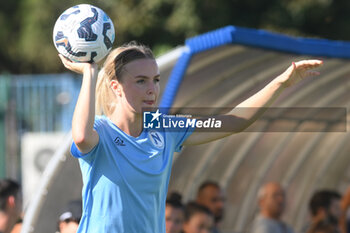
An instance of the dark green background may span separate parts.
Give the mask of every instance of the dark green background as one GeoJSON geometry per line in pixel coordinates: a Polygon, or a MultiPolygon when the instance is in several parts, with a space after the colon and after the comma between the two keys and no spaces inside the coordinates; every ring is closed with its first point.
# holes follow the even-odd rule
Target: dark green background
{"type": "Polygon", "coordinates": [[[103,9],[112,19],[115,25],[116,37],[114,47],[131,40],[136,40],[148,45],[154,50],[157,55],[163,53],[176,45],[183,44],[185,39],[192,36],[228,25],[233,25],[254,28],[265,29],[290,35],[332,39],[337,40],[350,40],[350,31],[348,27],[350,19],[349,13],[350,1],[341,0],[241,0],[108,0],[82,1],[78,0],[1,0],[0,5],[0,73],[51,73],[60,72],[64,70],[58,59],[52,40],[52,30],[57,17],[66,9],[74,5],[82,3],[90,3],[103,9]]]}

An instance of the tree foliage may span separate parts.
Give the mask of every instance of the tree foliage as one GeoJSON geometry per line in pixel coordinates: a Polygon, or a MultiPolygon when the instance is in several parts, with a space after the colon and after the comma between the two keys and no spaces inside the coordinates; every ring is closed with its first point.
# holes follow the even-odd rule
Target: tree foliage
{"type": "Polygon", "coordinates": [[[350,30],[346,30],[350,22],[350,16],[347,11],[350,6],[350,1],[342,0],[244,0],[143,0],[58,0],[13,0],[13,1],[0,1],[0,73],[8,72],[15,73],[36,73],[59,72],[64,70],[58,59],[52,39],[52,32],[55,21],[64,10],[76,4],[85,3],[96,5],[105,11],[112,19],[115,25],[116,37],[114,47],[131,40],[136,40],[148,45],[158,54],[166,50],[183,43],[186,38],[221,27],[229,25],[266,29],[296,36],[319,37],[340,40],[350,40],[350,30]]]}

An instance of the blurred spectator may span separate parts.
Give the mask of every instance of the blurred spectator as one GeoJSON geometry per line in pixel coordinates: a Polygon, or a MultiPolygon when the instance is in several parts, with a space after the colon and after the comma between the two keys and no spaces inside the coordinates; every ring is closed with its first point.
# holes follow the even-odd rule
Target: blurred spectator
{"type": "Polygon", "coordinates": [[[321,222],[333,225],[335,229],[339,232],[339,226],[338,228],[339,221],[341,214],[341,209],[340,204],[341,196],[338,192],[331,190],[322,190],[315,192],[311,198],[309,203],[309,207],[311,215],[311,222],[307,228],[306,226],[307,231],[318,223],[321,222]]]}
{"type": "Polygon", "coordinates": [[[349,210],[350,204],[350,187],[348,187],[346,191],[341,200],[340,205],[341,209],[341,213],[339,221],[339,226],[342,233],[346,233],[350,232],[350,214],[349,210]]]}
{"type": "Polygon", "coordinates": [[[20,185],[15,181],[8,179],[1,179],[0,182],[0,233],[10,233],[12,229],[17,222],[20,217],[22,206],[22,201],[20,189],[20,185]]]}
{"type": "Polygon", "coordinates": [[[322,220],[314,223],[313,223],[306,233],[338,233],[337,228],[332,224],[326,221],[322,220]]]}
{"type": "Polygon", "coordinates": [[[22,220],[19,220],[14,226],[12,230],[11,229],[11,233],[20,233],[22,228],[22,220]]]}
{"type": "Polygon", "coordinates": [[[181,233],[183,227],[184,219],[184,207],[182,203],[181,202],[181,195],[177,193],[173,192],[168,197],[166,201],[165,217],[166,223],[166,233],[181,233]]]}
{"type": "Polygon", "coordinates": [[[258,193],[258,203],[260,208],[260,212],[256,219],[254,220],[252,228],[252,233],[291,233],[293,232],[292,228],[283,222],[281,218],[285,208],[285,201],[286,203],[285,192],[283,188],[282,188],[280,184],[271,182],[272,183],[268,183],[261,187],[258,193]]]}
{"type": "Polygon", "coordinates": [[[219,231],[219,224],[223,218],[224,216],[224,209],[225,199],[223,190],[222,190],[217,182],[210,181],[206,181],[202,183],[198,189],[197,194],[196,201],[197,203],[206,207],[213,213],[215,225],[213,231],[214,233],[218,233],[219,231]]]}
{"type": "Polygon", "coordinates": [[[81,200],[73,200],[75,201],[70,201],[67,206],[65,211],[63,212],[59,218],[58,229],[59,229],[59,233],[76,233],[79,225],[80,220],[82,216],[82,204],[81,200]]]}
{"type": "Polygon", "coordinates": [[[186,205],[185,212],[185,220],[183,228],[184,233],[211,233],[213,229],[214,225],[214,217],[212,213],[208,208],[204,206],[194,202],[191,202],[186,205]]]}

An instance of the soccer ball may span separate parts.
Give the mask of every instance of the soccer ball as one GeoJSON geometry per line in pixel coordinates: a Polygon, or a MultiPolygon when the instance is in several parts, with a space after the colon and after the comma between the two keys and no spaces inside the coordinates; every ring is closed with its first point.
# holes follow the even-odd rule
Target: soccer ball
{"type": "Polygon", "coordinates": [[[114,27],[113,23],[106,13],[99,8],[88,4],[81,4],[72,7],[63,12],[56,21],[53,32],[53,38],[55,46],[59,53],[73,61],[78,62],[98,62],[104,58],[111,49],[114,41],[115,35],[114,27]]]}

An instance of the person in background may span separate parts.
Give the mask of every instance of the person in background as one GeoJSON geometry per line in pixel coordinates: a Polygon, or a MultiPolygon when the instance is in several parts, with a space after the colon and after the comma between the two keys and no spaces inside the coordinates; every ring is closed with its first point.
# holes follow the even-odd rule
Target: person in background
{"type": "Polygon", "coordinates": [[[184,220],[184,207],[182,203],[181,202],[181,195],[177,193],[173,192],[168,195],[166,202],[165,215],[166,233],[181,233],[182,231],[184,220]]]}
{"type": "Polygon", "coordinates": [[[82,204],[81,200],[75,200],[69,202],[64,212],[60,215],[58,225],[58,232],[61,233],[76,233],[79,225],[80,220],[82,216],[82,204]]]}
{"type": "Polygon", "coordinates": [[[338,232],[340,231],[339,226],[339,222],[341,215],[341,207],[340,203],[341,199],[341,195],[337,191],[331,190],[319,190],[314,193],[311,198],[309,204],[309,208],[311,216],[311,221],[305,229],[312,228],[315,224],[323,221],[325,223],[332,224],[338,232]]]}
{"type": "Polygon", "coordinates": [[[280,184],[274,182],[270,182],[261,187],[258,193],[258,203],[260,208],[260,212],[256,219],[254,220],[252,229],[252,233],[293,233],[293,229],[284,222],[283,222],[281,218],[285,209],[285,205],[286,199],[284,190],[280,184]]]}
{"type": "Polygon", "coordinates": [[[197,193],[196,202],[201,205],[206,206],[213,213],[215,226],[214,225],[213,231],[214,233],[218,233],[219,231],[219,225],[224,216],[224,209],[225,199],[223,190],[222,190],[217,182],[211,181],[204,181],[199,187],[197,193]]]}
{"type": "Polygon", "coordinates": [[[336,226],[333,224],[329,222],[322,220],[319,221],[314,223],[313,223],[306,233],[339,233],[336,226]]]}
{"type": "Polygon", "coordinates": [[[184,233],[211,233],[213,229],[214,225],[214,216],[210,210],[206,207],[197,203],[193,202],[191,202],[186,205],[185,212],[185,220],[183,228],[184,233]]]}
{"type": "Polygon", "coordinates": [[[350,233],[350,213],[349,209],[350,205],[350,186],[349,186],[346,191],[341,200],[340,205],[341,209],[341,213],[339,221],[339,226],[342,233],[350,233]]]}
{"type": "Polygon", "coordinates": [[[18,221],[14,226],[10,233],[20,233],[22,228],[22,223],[23,225],[22,219],[19,219],[18,221]]]}
{"type": "Polygon", "coordinates": [[[22,205],[20,187],[19,183],[13,180],[9,179],[1,179],[0,182],[0,233],[10,233],[14,226],[18,221],[21,215],[22,205]]]}

